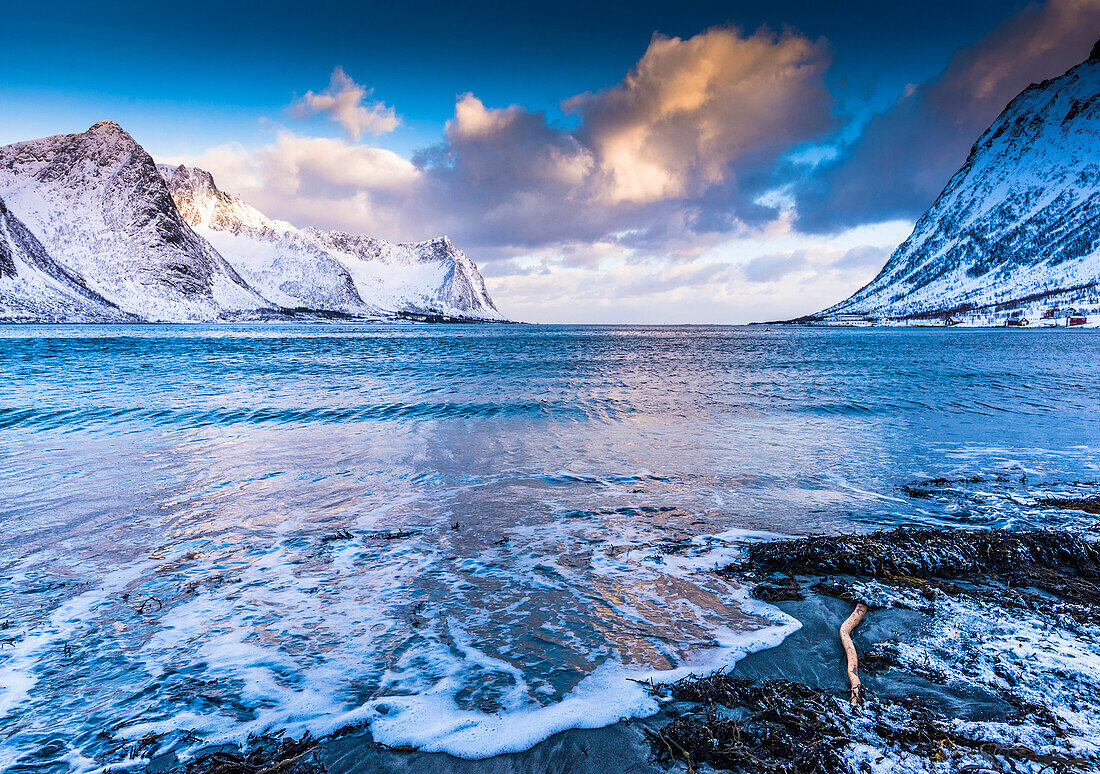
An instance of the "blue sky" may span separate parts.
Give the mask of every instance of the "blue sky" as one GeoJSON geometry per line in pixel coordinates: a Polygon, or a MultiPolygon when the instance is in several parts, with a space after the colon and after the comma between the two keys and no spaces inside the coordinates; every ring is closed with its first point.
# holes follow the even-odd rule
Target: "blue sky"
{"type": "Polygon", "coordinates": [[[558,115],[561,100],[616,83],[645,50],[654,32],[686,38],[715,25],[793,27],[809,37],[828,39],[834,55],[831,88],[856,111],[890,98],[907,83],[924,79],[942,68],[954,49],[976,40],[1022,4],[999,0],[938,1],[921,4],[788,2],[615,3],[400,3],[310,2],[152,4],[131,2],[16,2],[5,11],[6,40],[0,55],[4,76],[0,93],[9,108],[0,127],[0,141],[9,142],[59,131],[75,131],[107,114],[134,132],[149,132],[144,144],[156,153],[194,152],[232,138],[245,143],[263,138],[261,119],[278,116],[293,97],[324,83],[336,64],[375,89],[376,96],[398,106],[405,126],[382,143],[405,154],[438,140],[458,94],[473,92],[490,105],[521,104],[558,115]]]}
{"type": "Polygon", "coordinates": [[[518,318],[545,320],[713,322],[812,312],[870,279],[1003,105],[1028,82],[1057,74],[1085,56],[1100,26],[1100,9],[1094,0],[885,2],[513,3],[196,2],[168,7],[126,2],[17,2],[5,7],[5,44],[0,50],[0,143],[84,129],[103,117],[117,120],[158,159],[206,164],[223,187],[240,193],[270,214],[303,225],[340,227],[397,239],[420,239],[445,230],[482,266],[499,305],[518,318]],[[373,115],[394,117],[360,132],[325,102],[342,94],[373,115]],[[707,91],[702,103],[665,109],[696,87],[707,91]]]}

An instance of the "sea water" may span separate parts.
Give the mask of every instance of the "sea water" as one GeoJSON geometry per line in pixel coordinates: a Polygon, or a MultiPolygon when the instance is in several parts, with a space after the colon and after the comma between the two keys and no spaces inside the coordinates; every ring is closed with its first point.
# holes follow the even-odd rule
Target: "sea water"
{"type": "Polygon", "coordinates": [[[789,535],[907,525],[1025,528],[1055,518],[1003,485],[967,502],[906,498],[899,485],[932,477],[985,476],[1054,484],[1100,480],[1100,335],[1083,331],[669,327],[421,326],[335,324],[194,326],[3,326],[0,336],[0,770],[56,772],[143,765],[132,744],[151,734],[179,756],[266,730],[319,734],[368,723],[375,740],[475,758],[524,749],[562,728],[601,726],[658,709],[636,680],[663,680],[729,665],[749,652],[777,644],[800,624],[711,570],[736,558],[745,542],[789,535]]]}

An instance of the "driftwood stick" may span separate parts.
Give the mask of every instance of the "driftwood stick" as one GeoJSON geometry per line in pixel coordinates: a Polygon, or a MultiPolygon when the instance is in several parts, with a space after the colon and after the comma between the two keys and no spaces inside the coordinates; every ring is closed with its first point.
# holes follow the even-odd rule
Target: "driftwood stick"
{"type": "Polygon", "coordinates": [[[852,632],[857,628],[869,610],[868,606],[861,601],[855,607],[852,613],[842,624],[839,631],[839,636],[847,658],[847,667],[848,675],[851,686],[851,703],[855,704],[861,700],[863,695],[862,684],[858,674],[858,655],[851,636],[852,632]]]}

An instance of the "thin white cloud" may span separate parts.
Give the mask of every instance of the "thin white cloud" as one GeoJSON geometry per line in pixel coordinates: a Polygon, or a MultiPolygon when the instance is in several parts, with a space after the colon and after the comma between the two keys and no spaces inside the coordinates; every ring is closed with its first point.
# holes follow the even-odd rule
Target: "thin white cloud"
{"type": "Polygon", "coordinates": [[[339,66],[333,70],[328,88],[318,93],[310,91],[291,105],[290,112],[293,117],[303,118],[322,113],[328,115],[330,119],[340,124],[354,141],[358,141],[365,132],[375,136],[394,131],[401,123],[393,108],[380,101],[367,101],[374,91],[357,83],[339,66]]]}
{"type": "Polygon", "coordinates": [[[491,293],[512,317],[537,322],[732,323],[797,317],[820,309],[852,293],[876,275],[890,252],[912,228],[912,222],[898,221],[847,230],[828,237],[799,234],[781,220],[746,235],[724,240],[689,258],[640,257],[628,247],[616,243],[576,244],[549,248],[492,262],[485,278],[491,293]]]}
{"type": "Polygon", "coordinates": [[[746,280],[757,283],[788,281],[793,276],[802,276],[818,280],[825,274],[846,274],[851,271],[859,276],[868,278],[882,268],[895,245],[860,245],[844,250],[825,243],[809,247],[757,256],[743,265],[742,272],[746,280]]]}

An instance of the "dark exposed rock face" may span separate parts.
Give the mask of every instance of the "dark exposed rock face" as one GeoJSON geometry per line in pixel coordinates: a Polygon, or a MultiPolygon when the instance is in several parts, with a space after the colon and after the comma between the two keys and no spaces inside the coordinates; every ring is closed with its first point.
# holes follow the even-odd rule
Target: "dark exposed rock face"
{"type": "MultiPolygon", "coordinates": [[[[13,276],[15,272],[15,267],[11,244],[9,238],[0,238],[0,278],[13,276]]],[[[0,198],[0,220],[6,224],[11,215],[0,198]]]]}

